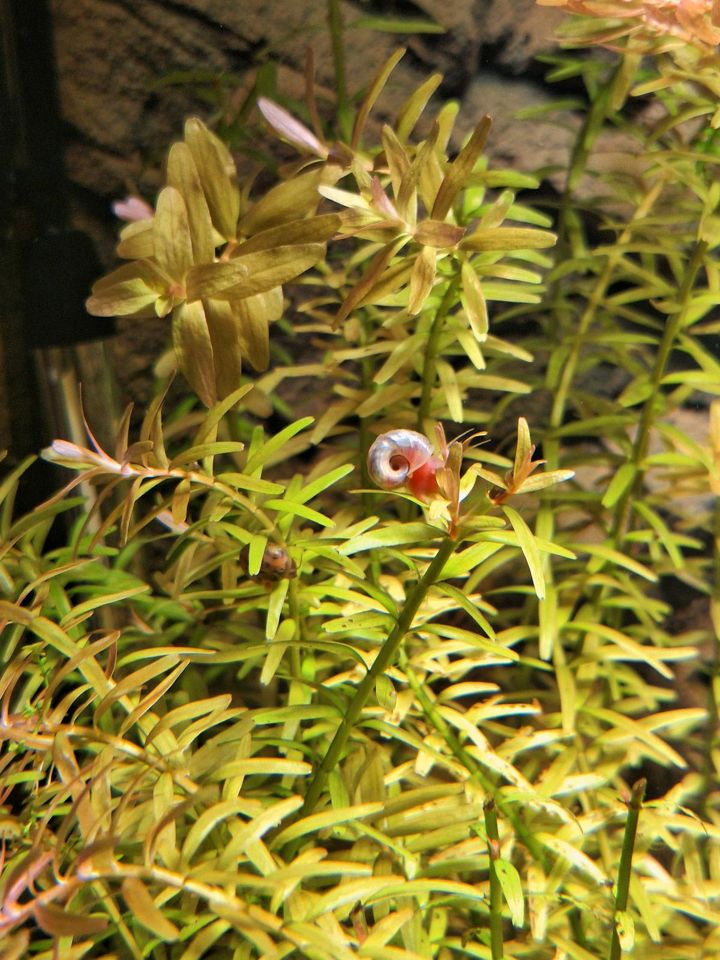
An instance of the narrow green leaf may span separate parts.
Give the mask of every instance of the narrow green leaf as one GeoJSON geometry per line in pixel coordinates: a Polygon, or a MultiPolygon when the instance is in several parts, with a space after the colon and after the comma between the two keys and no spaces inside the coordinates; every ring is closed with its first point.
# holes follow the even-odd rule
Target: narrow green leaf
{"type": "Polygon", "coordinates": [[[247,573],[251,576],[256,576],[260,571],[265,549],[268,542],[268,537],[264,534],[256,534],[251,539],[248,545],[248,568],[247,573]]]}
{"type": "Polygon", "coordinates": [[[481,343],[486,339],[488,331],[488,312],[481,282],[468,261],[462,263],[461,271],[462,283],[461,300],[471,329],[476,340],[481,343]]]}
{"type": "Polygon", "coordinates": [[[484,251],[512,251],[520,249],[541,249],[553,246],[557,239],[556,235],[548,231],[531,228],[513,227],[479,227],[475,232],[464,237],[460,242],[461,248],[477,252],[484,251]]]}
{"type": "Polygon", "coordinates": [[[430,216],[435,220],[445,220],[459,191],[466,185],[476,163],[483,151],[491,126],[490,117],[486,115],[478,124],[469,139],[456,158],[449,166],[441,183],[434,201],[430,216]]]}
{"type": "Polygon", "coordinates": [[[383,32],[403,34],[442,34],[446,32],[446,28],[432,20],[413,18],[397,18],[377,16],[365,16],[357,19],[347,25],[351,28],[358,29],[363,28],[383,32]]]}
{"type": "Polygon", "coordinates": [[[127,877],[123,880],[121,887],[123,897],[131,913],[140,924],[166,942],[172,942],[177,940],[179,932],[177,928],[156,905],[151,895],[141,880],[135,878],[127,877]]]}
{"type": "Polygon", "coordinates": [[[334,485],[346,476],[354,471],[355,467],[351,464],[346,464],[335,469],[319,477],[307,484],[288,498],[299,503],[305,503],[317,496],[325,490],[334,485]]]}
{"type": "Polygon", "coordinates": [[[442,74],[436,73],[429,77],[411,94],[400,108],[395,126],[395,131],[399,141],[403,143],[407,140],[424,110],[431,97],[442,81],[442,74]]]}
{"type": "Polygon", "coordinates": [[[261,467],[292,438],[313,423],[313,417],[305,417],[290,424],[274,436],[263,440],[250,455],[245,466],[245,473],[252,474],[261,467]]]}
{"type": "Polygon", "coordinates": [[[527,421],[524,417],[518,417],[516,450],[514,462],[513,474],[516,476],[520,474],[523,467],[530,459],[532,446],[529,428],[527,421]]]}
{"type": "Polygon", "coordinates": [[[406,544],[417,544],[438,538],[442,534],[439,529],[428,524],[418,522],[414,523],[393,523],[372,530],[350,539],[339,548],[339,552],[343,555],[350,555],[380,547],[396,546],[406,544]]]}
{"type": "Polygon", "coordinates": [[[213,349],[203,307],[200,301],[184,303],[173,312],[173,341],[179,368],[192,388],[207,407],[212,407],[217,401],[213,349]]]}
{"type": "Polygon", "coordinates": [[[520,876],[513,864],[503,858],[495,860],[495,870],[498,877],[504,898],[509,908],[513,925],[517,928],[522,927],[524,922],[524,898],[520,876]]]}
{"type": "Polygon", "coordinates": [[[510,522],[517,537],[519,546],[522,551],[529,568],[536,594],[540,600],[545,597],[545,583],[539,549],[534,535],[522,517],[512,508],[503,505],[503,511],[510,522]]]}
{"type": "Polygon", "coordinates": [[[362,135],[369,113],[384,87],[393,70],[406,51],[404,48],[399,48],[392,54],[379,70],[372,82],[358,110],[353,126],[350,147],[354,150],[359,146],[362,135]]]}
{"type": "Polygon", "coordinates": [[[375,691],[379,706],[388,711],[394,710],[397,702],[397,694],[394,686],[389,677],[384,674],[380,674],[375,681],[375,691]]]}
{"type": "Polygon", "coordinates": [[[289,499],[284,500],[274,499],[266,500],[263,506],[267,509],[273,509],[279,512],[301,517],[307,520],[318,524],[323,527],[331,527],[335,525],[332,519],[305,505],[289,499]]]}
{"type": "Polygon", "coordinates": [[[289,580],[283,579],[276,584],[271,593],[268,603],[265,634],[268,641],[274,640],[277,633],[289,587],[289,580]]]}
{"type": "Polygon", "coordinates": [[[622,465],[613,476],[609,485],[602,499],[602,504],[605,508],[609,509],[613,508],[635,481],[636,473],[635,464],[627,462],[622,465]]]}

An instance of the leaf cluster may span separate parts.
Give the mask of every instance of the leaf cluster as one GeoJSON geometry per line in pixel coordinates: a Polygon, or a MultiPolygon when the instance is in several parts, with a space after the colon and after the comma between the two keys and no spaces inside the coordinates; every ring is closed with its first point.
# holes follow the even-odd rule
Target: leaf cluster
{"type": "Polygon", "coordinates": [[[262,958],[549,958],[718,956],[720,849],[717,652],[704,672],[704,701],[676,695],[677,671],[690,675],[700,649],[717,649],[720,435],[718,363],[708,345],[719,303],[717,145],[703,122],[713,115],[706,62],[690,80],[679,75],[677,57],[599,65],[570,55],[555,62],[555,74],[584,76],[589,97],[561,199],[540,211],[527,195],[540,181],[489,166],[482,154],[490,123],[483,118],[461,147],[451,145],[455,105],[432,106],[440,78],[426,80],[369,146],[368,119],[401,54],[394,55],[369,84],[346,134],[335,141],[321,126],[309,83],[304,123],[268,98],[258,105],[271,130],[301,155],[269,186],[239,185],[228,148],[197,119],[172,148],[154,216],[123,230],[118,252],[130,262],[95,285],[89,306],[97,313],[171,317],[177,364],[201,402],[165,415],[163,390],[150,405],[134,441],[127,409],[112,452],[57,439],[43,456],[75,471],[66,487],[31,515],[15,518],[13,504],[22,466],[0,485],[0,798],[4,838],[0,922],[8,957],[262,958]],[[437,492],[426,499],[371,487],[365,457],[376,435],[401,427],[436,436],[437,492]],[[701,625],[678,626],[662,588],[671,578],[695,591],[712,613],[701,625]],[[611,174],[595,163],[597,145],[608,128],[622,133],[633,161],[611,174]],[[707,440],[688,434],[682,412],[709,397],[707,440]],[[303,410],[281,398],[293,379],[305,385],[303,410]],[[626,95],[653,98],[653,111],[623,110],[626,95]],[[70,532],[59,548],[47,539],[64,519],[70,532]],[[269,371],[251,380],[240,369],[246,360],[269,371]],[[283,325],[290,348],[269,337],[272,324],[283,325]],[[641,773],[661,771],[646,800],[641,773]]]}

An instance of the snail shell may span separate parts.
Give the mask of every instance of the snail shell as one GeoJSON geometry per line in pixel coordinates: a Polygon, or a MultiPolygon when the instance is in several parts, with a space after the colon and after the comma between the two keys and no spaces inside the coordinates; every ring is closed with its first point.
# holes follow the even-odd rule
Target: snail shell
{"type": "MultiPolygon", "coordinates": [[[[294,579],[297,575],[297,568],[295,563],[284,548],[276,544],[268,543],[265,548],[262,559],[259,572],[253,579],[263,582],[272,582],[284,579],[294,579]]],[[[247,569],[249,561],[249,550],[247,546],[240,551],[239,559],[242,566],[247,569]]]]}
{"type": "Polygon", "coordinates": [[[384,489],[394,489],[405,486],[418,498],[428,499],[438,492],[436,473],[438,469],[444,466],[443,460],[436,455],[432,443],[423,435],[410,429],[396,429],[380,435],[371,446],[368,455],[368,468],[370,476],[377,485],[384,489]]]}

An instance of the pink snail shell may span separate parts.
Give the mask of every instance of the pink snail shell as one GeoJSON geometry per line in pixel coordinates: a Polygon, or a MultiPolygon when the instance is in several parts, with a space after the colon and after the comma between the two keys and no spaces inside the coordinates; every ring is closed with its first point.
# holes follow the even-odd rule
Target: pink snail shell
{"type": "Polygon", "coordinates": [[[370,476],[377,485],[383,489],[396,489],[404,486],[418,498],[428,499],[438,492],[436,472],[445,465],[443,459],[436,454],[433,445],[422,433],[407,429],[396,429],[380,435],[371,446],[368,455],[368,468],[370,476]]]}

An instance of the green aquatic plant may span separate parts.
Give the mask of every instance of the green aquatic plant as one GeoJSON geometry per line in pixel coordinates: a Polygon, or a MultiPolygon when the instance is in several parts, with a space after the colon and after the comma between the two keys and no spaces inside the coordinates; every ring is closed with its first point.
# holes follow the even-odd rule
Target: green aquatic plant
{"type": "MultiPolygon", "coordinates": [[[[717,631],[720,596],[720,415],[716,400],[702,406],[706,436],[689,435],[682,412],[720,391],[720,366],[710,347],[720,300],[716,112],[717,57],[636,33],[608,61],[572,51],[552,57],[550,79],[577,78],[579,132],[557,195],[544,188],[544,179],[490,166],[484,153],[491,122],[483,117],[462,145],[452,138],[457,105],[433,101],[442,79],[430,76],[378,133],[370,117],[403,52],[392,55],[358,100],[344,89],[340,20],[332,20],[342,115],[322,125],[309,74],[303,120],[270,98],[257,103],[266,130],[298,153],[274,182],[240,183],[228,146],[196,118],[169,152],[166,182],[150,215],[124,228],[117,252],[129,262],[95,284],[88,306],[96,314],[169,317],[175,366],[198,399],[171,410],[164,382],[132,440],[132,410],[124,412],[113,451],[56,440],[43,456],[75,472],[65,488],[35,512],[15,518],[14,501],[25,463],[0,484],[0,692],[3,956],[202,958],[550,958],[717,957],[720,866],[717,631]],[[684,629],[673,623],[666,589],[679,582],[708,604],[709,617],[684,629]],[[625,157],[613,172],[594,162],[608,130],[623,138],[625,157]],[[679,696],[676,671],[695,668],[703,698],[679,696]],[[47,539],[66,519],[67,540],[47,539]]],[[[607,41],[606,28],[589,19],[572,28],[570,43],[607,41]]]]}

